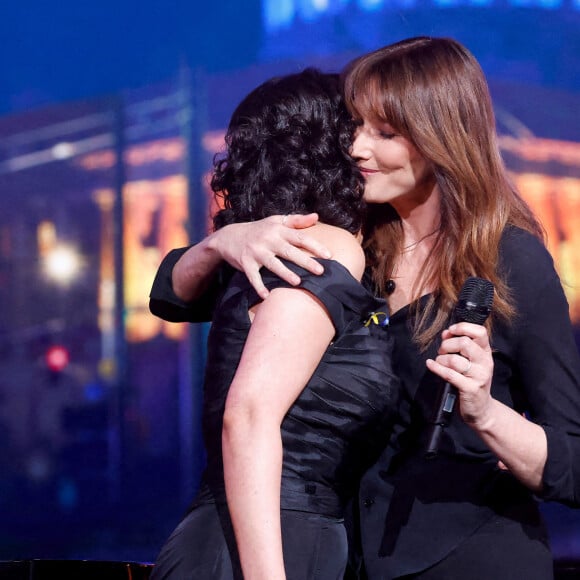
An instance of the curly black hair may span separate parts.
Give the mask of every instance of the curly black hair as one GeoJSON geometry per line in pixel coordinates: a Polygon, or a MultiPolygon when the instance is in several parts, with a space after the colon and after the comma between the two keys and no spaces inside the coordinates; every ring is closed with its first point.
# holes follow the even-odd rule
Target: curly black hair
{"type": "Polygon", "coordinates": [[[227,148],[224,154],[215,156],[211,187],[219,201],[223,199],[223,208],[214,215],[214,228],[218,229],[231,223],[253,221],[272,215],[280,214],[317,212],[322,222],[344,228],[352,233],[359,231],[363,223],[364,205],[362,199],[363,183],[360,173],[349,154],[354,126],[341,97],[338,75],[325,73],[309,68],[302,72],[268,80],[253,91],[239,104],[232,116],[225,138],[227,148]]]}

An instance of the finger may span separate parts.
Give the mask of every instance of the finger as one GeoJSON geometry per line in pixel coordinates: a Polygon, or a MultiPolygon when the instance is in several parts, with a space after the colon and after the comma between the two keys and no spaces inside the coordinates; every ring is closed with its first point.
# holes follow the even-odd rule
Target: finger
{"type": "Polygon", "coordinates": [[[489,343],[489,337],[485,326],[467,322],[462,322],[451,325],[448,330],[451,335],[460,336],[466,336],[478,342],[478,344],[484,344],[489,343]]]}
{"type": "Polygon", "coordinates": [[[471,359],[460,354],[453,354],[447,356],[447,366],[454,371],[459,374],[463,376],[470,376],[470,372],[472,371],[473,363],[471,359]]]}
{"type": "Polygon", "coordinates": [[[288,238],[288,243],[297,248],[300,248],[306,252],[320,258],[331,259],[332,254],[328,248],[322,243],[312,236],[308,236],[302,231],[294,231],[292,236],[288,238]]]}
{"type": "Polygon", "coordinates": [[[324,271],[322,264],[307,254],[295,248],[292,247],[284,252],[284,258],[312,273],[316,275],[321,275],[324,271]]]}
{"type": "Polygon", "coordinates": [[[467,376],[464,372],[473,373],[473,363],[469,363],[468,359],[459,355],[442,355],[437,357],[437,359],[428,359],[426,364],[429,369],[430,370],[445,380],[455,385],[464,378],[473,378],[468,374],[467,376]]]}
{"type": "MultiPolygon", "coordinates": [[[[294,272],[285,266],[282,261],[275,256],[273,256],[263,265],[269,270],[280,278],[293,286],[299,285],[301,281],[300,277],[294,272]]],[[[252,284],[255,288],[254,284],[252,284]]]]}
{"type": "MultiPolygon", "coordinates": [[[[280,257],[286,259],[314,274],[321,275],[325,268],[312,256],[317,248],[309,245],[307,250],[302,246],[298,248],[290,243],[284,247],[280,257]]],[[[323,250],[324,248],[321,244],[319,250],[323,250]]]]}
{"type": "Polygon", "coordinates": [[[285,225],[290,228],[301,229],[310,227],[314,225],[318,222],[318,214],[314,213],[304,215],[298,214],[291,214],[284,216],[281,223],[285,225]]]}
{"type": "Polygon", "coordinates": [[[473,340],[465,336],[458,336],[443,340],[438,350],[438,354],[442,355],[447,354],[456,354],[458,353],[467,358],[473,358],[476,350],[480,348],[479,346],[475,344],[473,340]]]}
{"type": "MultiPolygon", "coordinates": [[[[437,360],[431,359],[426,359],[426,365],[429,370],[444,380],[450,383],[455,385],[457,379],[461,377],[456,371],[450,368],[445,364],[443,364],[437,360]]],[[[440,359],[442,357],[437,357],[440,359]]]]}
{"type": "Polygon", "coordinates": [[[258,221],[257,223],[261,222],[265,223],[267,222],[275,224],[282,224],[284,221],[284,225],[289,217],[289,214],[276,214],[264,218],[258,221]]]}
{"type": "Polygon", "coordinates": [[[454,359],[454,365],[455,363],[454,369],[462,375],[468,377],[466,376],[470,376],[470,372],[473,364],[471,359],[464,357],[460,355],[456,355],[454,359]],[[456,366],[459,365],[459,368],[456,366]]]}
{"type": "Polygon", "coordinates": [[[264,284],[261,276],[258,270],[250,272],[245,272],[249,282],[255,290],[258,295],[261,299],[265,299],[269,295],[269,291],[264,284]]]}

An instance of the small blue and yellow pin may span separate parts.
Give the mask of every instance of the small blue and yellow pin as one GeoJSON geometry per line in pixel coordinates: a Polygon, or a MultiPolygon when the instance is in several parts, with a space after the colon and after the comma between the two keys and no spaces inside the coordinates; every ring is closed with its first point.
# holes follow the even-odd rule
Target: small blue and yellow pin
{"type": "Polygon", "coordinates": [[[370,312],[368,319],[364,322],[364,326],[368,327],[372,324],[379,325],[377,326],[385,327],[389,325],[389,315],[385,312],[380,311],[378,312],[370,312]]]}

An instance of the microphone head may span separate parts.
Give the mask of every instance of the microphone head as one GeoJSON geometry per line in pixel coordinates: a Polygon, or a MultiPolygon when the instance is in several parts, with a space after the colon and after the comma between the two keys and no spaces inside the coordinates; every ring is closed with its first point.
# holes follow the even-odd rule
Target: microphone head
{"type": "Polygon", "coordinates": [[[476,324],[483,325],[490,314],[493,301],[494,291],[494,287],[492,283],[485,279],[474,277],[470,277],[465,282],[462,288],[455,308],[453,317],[455,322],[468,322],[476,324]]]}

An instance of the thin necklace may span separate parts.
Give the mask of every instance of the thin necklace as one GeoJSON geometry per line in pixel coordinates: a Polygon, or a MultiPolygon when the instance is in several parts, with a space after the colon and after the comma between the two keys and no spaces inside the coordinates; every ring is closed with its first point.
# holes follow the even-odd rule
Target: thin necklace
{"type": "MultiPolygon", "coordinates": [[[[406,246],[402,247],[401,253],[407,253],[423,241],[429,237],[437,233],[440,229],[440,226],[438,228],[429,233],[417,240],[406,246]]],[[[396,283],[394,279],[396,277],[393,272],[387,280],[385,288],[385,292],[389,297],[395,291],[396,287],[396,283]]]]}
{"type": "Polygon", "coordinates": [[[420,238],[419,240],[415,241],[410,244],[407,245],[402,248],[401,253],[405,253],[411,250],[421,243],[421,242],[437,233],[440,229],[440,227],[438,227],[438,228],[420,238]]]}

